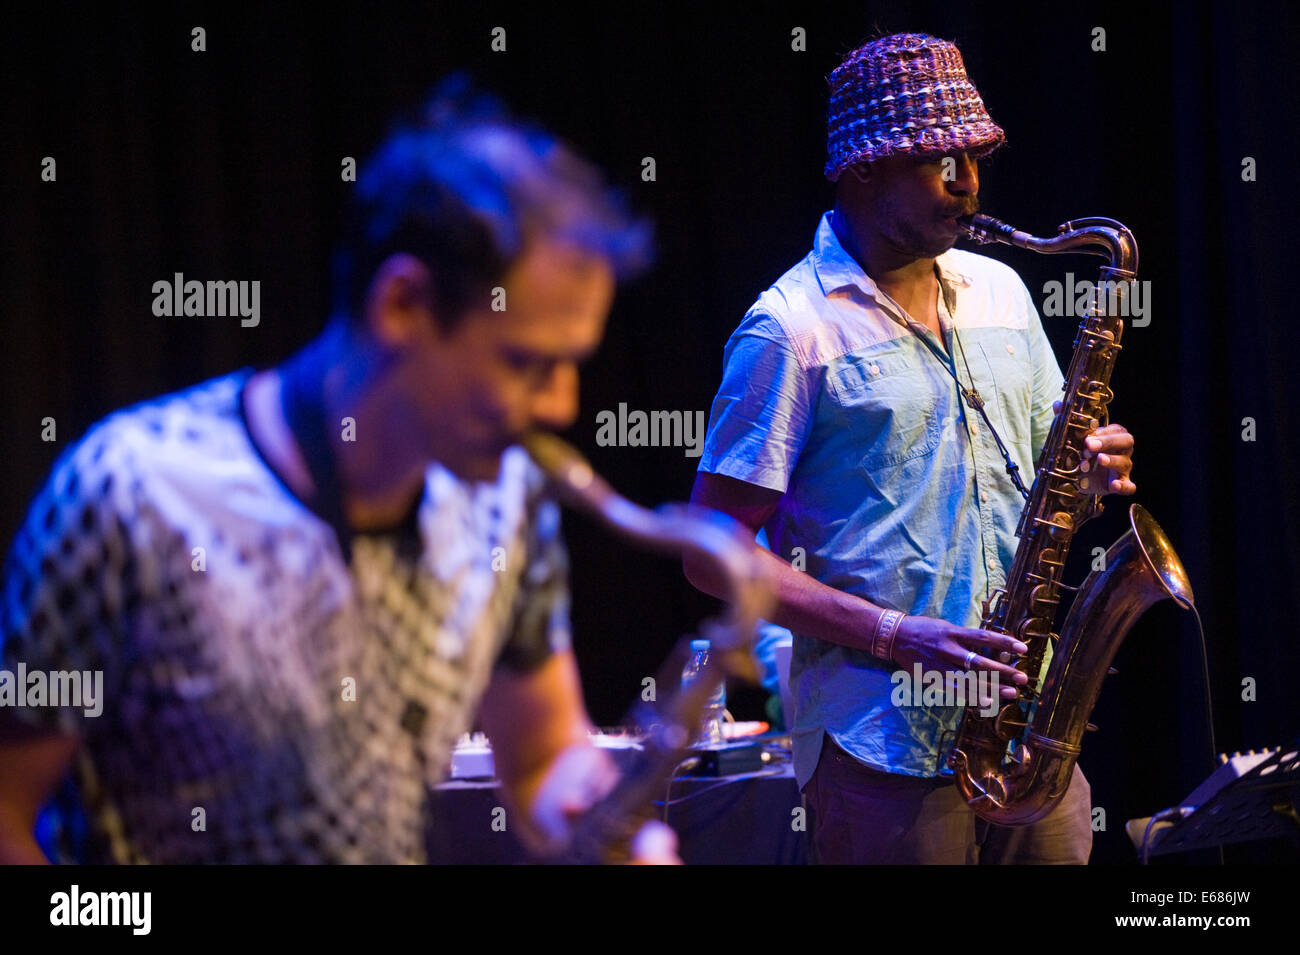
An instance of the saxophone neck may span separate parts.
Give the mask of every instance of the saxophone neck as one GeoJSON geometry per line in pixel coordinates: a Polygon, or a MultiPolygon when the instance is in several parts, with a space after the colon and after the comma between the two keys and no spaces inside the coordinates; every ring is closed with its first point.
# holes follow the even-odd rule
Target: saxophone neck
{"type": "Polygon", "coordinates": [[[758,621],[772,611],[775,601],[768,569],[758,553],[752,533],[726,514],[694,505],[667,504],[651,511],[621,496],[597,474],[577,450],[553,434],[535,431],[523,436],[521,443],[548,478],[554,496],[567,505],[598,520],[609,529],[643,549],[680,557],[688,552],[709,565],[725,584],[730,613],[725,627],[715,630],[710,639],[727,654],[724,669],[757,683],[757,671],[749,653],[758,621]]]}
{"type": "Polygon", "coordinates": [[[990,216],[976,213],[958,220],[973,240],[980,244],[999,243],[1026,249],[1043,254],[1078,253],[1097,255],[1110,259],[1109,271],[1113,278],[1127,280],[1135,277],[1138,269],[1138,248],[1133,232],[1117,220],[1101,217],[1089,217],[1067,221],[1058,227],[1058,235],[1048,238],[1037,237],[990,216]]]}

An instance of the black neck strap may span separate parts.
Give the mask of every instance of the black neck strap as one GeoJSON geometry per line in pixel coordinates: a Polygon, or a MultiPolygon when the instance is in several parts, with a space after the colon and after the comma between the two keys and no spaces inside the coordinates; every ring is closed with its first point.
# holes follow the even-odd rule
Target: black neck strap
{"type": "MultiPolygon", "coordinates": [[[[920,340],[935,357],[953,379],[961,396],[970,408],[978,412],[1006,462],[1006,470],[1013,484],[1024,499],[1028,500],[1029,494],[1019,476],[1019,469],[985,411],[985,401],[974,386],[973,378],[971,378],[972,387],[967,388],[962,385],[950,361],[928,337],[916,321],[905,315],[898,317],[920,340]]],[[[953,320],[953,338],[962,356],[962,362],[966,364],[964,353],[955,324],[955,294],[951,297],[935,262],[934,272],[949,315],[953,320]]],[[[970,379],[970,371],[967,363],[967,374],[970,379]]]]}

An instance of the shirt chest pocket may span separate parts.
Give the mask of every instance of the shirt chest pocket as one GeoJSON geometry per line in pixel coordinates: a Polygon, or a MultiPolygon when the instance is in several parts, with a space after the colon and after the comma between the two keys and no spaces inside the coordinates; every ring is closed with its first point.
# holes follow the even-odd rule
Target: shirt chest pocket
{"type": "Polygon", "coordinates": [[[937,384],[912,358],[899,352],[867,358],[847,356],[827,375],[839,420],[833,423],[847,432],[862,455],[857,464],[869,472],[890,467],[934,453],[940,440],[941,424],[937,410],[938,401],[937,384]]]}
{"type": "Polygon", "coordinates": [[[1034,409],[1031,407],[1033,391],[1032,368],[1027,344],[1023,336],[1008,328],[980,345],[1005,426],[1009,429],[1017,441],[1027,436],[1034,409]]]}

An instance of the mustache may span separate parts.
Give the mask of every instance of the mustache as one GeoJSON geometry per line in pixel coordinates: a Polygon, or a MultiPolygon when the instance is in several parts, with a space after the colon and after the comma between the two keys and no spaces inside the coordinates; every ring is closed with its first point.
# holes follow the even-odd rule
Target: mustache
{"type": "Polygon", "coordinates": [[[945,216],[961,217],[972,215],[979,211],[979,205],[978,201],[973,201],[969,203],[954,207],[944,212],[945,216]]]}

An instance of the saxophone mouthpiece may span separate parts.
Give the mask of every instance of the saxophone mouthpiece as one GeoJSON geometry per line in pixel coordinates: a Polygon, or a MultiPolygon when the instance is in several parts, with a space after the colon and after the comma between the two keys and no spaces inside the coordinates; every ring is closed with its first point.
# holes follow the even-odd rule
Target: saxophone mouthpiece
{"type": "Polygon", "coordinates": [[[545,432],[533,431],[523,436],[519,442],[529,453],[532,458],[552,477],[562,479],[567,478],[572,468],[590,468],[577,450],[556,436],[545,432]]]}
{"type": "Polygon", "coordinates": [[[978,213],[957,218],[958,224],[965,228],[970,238],[980,244],[999,243],[1029,249],[1035,248],[1035,243],[1039,241],[1035,237],[993,217],[978,213]]]}
{"type": "Polygon", "coordinates": [[[565,500],[578,506],[582,503],[599,508],[605,503],[610,489],[578,451],[566,442],[553,434],[539,431],[533,431],[523,436],[519,442],[548,477],[555,488],[565,500]]]}
{"type": "Polygon", "coordinates": [[[1013,244],[1010,240],[1012,235],[1017,231],[1011,226],[993,217],[978,213],[957,218],[958,223],[965,228],[970,238],[981,244],[1000,242],[1007,244],[1013,244]]]}

